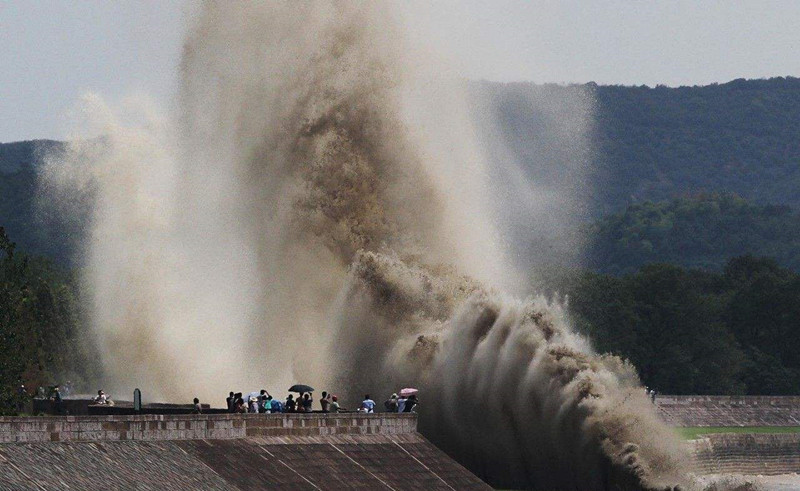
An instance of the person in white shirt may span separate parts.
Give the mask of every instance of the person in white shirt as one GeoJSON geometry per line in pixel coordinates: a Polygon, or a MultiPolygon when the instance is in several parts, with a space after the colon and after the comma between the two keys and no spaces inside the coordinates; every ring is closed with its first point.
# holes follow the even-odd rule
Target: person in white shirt
{"type": "Polygon", "coordinates": [[[98,390],[98,396],[93,401],[97,404],[108,404],[108,399],[106,395],[103,390],[98,390]]]}

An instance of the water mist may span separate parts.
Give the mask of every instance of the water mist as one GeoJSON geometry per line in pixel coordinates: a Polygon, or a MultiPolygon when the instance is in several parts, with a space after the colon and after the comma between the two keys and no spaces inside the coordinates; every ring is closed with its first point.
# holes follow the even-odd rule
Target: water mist
{"type": "Polygon", "coordinates": [[[139,99],[126,102],[144,124],[126,128],[95,95],[87,99],[88,120],[105,136],[99,140],[76,141],[66,155],[52,156],[42,176],[42,186],[56,203],[76,195],[91,208],[83,261],[92,319],[110,384],[126,394],[136,385],[158,399],[220,401],[231,388],[280,390],[300,381],[338,393],[346,406],[354,404],[362,393],[387,394],[403,384],[422,388],[420,426],[425,435],[486,478],[498,483],[551,489],[604,489],[610,481],[651,490],[686,484],[682,454],[670,431],[657,420],[632,368],[615,357],[598,355],[566,325],[559,307],[538,299],[519,299],[524,283],[495,224],[494,209],[522,206],[493,186],[459,83],[443,80],[422,50],[409,48],[388,5],[320,1],[296,3],[205,3],[184,45],[177,113],[167,118],[139,99]]]}

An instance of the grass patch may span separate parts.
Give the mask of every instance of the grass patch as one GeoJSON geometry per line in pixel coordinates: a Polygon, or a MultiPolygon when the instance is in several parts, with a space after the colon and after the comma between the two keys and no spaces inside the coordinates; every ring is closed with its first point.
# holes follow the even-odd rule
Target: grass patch
{"type": "Polygon", "coordinates": [[[755,426],[751,427],[695,427],[675,428],[676,432],[683,438],[689,440],[698,438],[701,435],[713,433],[795,433],[800,432],[800,426],[777,427],[769,426],[755,426]]]}

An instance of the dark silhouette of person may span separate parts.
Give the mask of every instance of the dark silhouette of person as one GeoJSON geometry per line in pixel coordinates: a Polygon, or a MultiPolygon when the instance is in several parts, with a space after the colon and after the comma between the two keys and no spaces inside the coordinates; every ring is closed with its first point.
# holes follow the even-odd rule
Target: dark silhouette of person
{"type": "Polygon", "coordinates": [[[289,394],[286,400],[285,406],[287,412],[295,412],[296,410],[296,402],[292,394],[289,394]]]}
{"type": "Polygon", "coordinates": [[[53,401],[53,405],[55,414],[63,414],[63,400],[62,396],[60,392],[60,388],[57,384],[53,389],[53,393],[50,399],[53,401]]]}

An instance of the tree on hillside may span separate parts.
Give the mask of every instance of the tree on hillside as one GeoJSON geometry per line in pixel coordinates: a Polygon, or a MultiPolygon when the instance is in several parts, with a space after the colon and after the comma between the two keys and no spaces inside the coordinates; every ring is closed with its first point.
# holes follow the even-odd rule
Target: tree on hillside
{"type": "Polygon", "coordinates": [[[79,312],[76,290],[70,275],[54,266],[47,260],[18,254],[16,246],[9,238],[4,228],[0,227],[0,414],[10,414],[16,412],[21,398],[18,390],[20,383],[24,383],[30,390],[40,385],[45,386],[70,380],[79,386],[97,376],[97,366],[90,361],[96,359],[94,346],[86,335],[85,325],[79,312]]]}
{"type": "Polygon", "coordinates": [[[730,260],[723,273],[688,269],[666,264],[650,264],[631,274],[612,276],[584,271],[563,286],[568,295],[568,312],[577,328],[591,339],[598,351],[613,353],[631,361],[637,368],[643,383],[666,393],[691,394],[797,394],[800,369],[800,330],[795,327],[800,314],[800,275],[779,267],[773,260],[745,256],[730,260]]]}
{"type": "Polygon", "coordinates": [[[783,266],[800,271],[800,215],[785,206],[755,205],[737,196],[729,194],[701,194],[657,203],[645,202],[629,206],[623,212],[606,217],[587,228],[586,234],[589,238],[589,264],[593,269],[614,274],[633,272],[645,264],[655,262],[671,263],[688,267],[721,270],[729,258],[750,254],[773,257],[783,266]]]}
{"type": "Polygon", "coordinates": [[[677,88],[655,87],[594,86],[597,105],[596,143],[600,160],[607,173],[607,181],[601,186],[598,207],[602,211],[614,210],[633,202],[671,199],[688,193],[707,192],[732,192],[758,204],[771,203],[800,206],[800,113],[800,78],[779,77],[766,80],[736,80],[723,84],[677,88]]]}
{"type": "Polygon", "coordinates": [[[19,287],[18,281],[26,264],[15,260],[14,253],[15,245],[7,236],[4,229],[0,226],[0,403],[0,414],[16,414],[21,401],[21,396],[18,390],[26,364],[23,352],[17,348],[25,342],[18,321],[18,303],[24,298],[25,290],[19,287]]]}
{"type": "Polygon", "coordinates": [[[734,290],[725,315],[731,331],[746,349],[750,359],[744,374],[750,393],[795,394],[800,390],[800,330],[797,323],[800,318],[800,277],[778,267],[773,260],[745,256],[731,261],[725,269],[725,278],[734,290]]]}
{"type": "Polygon", "coordinates": [[[724,304],[718,296],[714,295],[714,283],[705,275],[669,265],[652,265],[644,268],[631,278],[630,286],[635,299],[645,356],[636,363],[643,380],[651,386],[669,388],[678,393],[704,392],[740,393],[745,389],[738,378],[744,358],[733,335],[728,331],[722,320],[724,304]]]}

